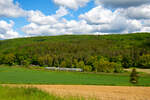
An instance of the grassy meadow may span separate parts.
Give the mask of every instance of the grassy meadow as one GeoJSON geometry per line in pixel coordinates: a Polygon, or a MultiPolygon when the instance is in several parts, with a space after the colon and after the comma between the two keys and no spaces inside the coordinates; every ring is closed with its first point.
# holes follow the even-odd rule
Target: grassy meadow
{"type": "MultiPolygon", "coordinates": [[[[121,86],[129,86],[133,85],[129,82],[129,73],[109,73],[96,73],[98,74],[93,73],[77,72],[67,72],[53,71],[39,70],[16,67],[12,67],[2,66],[0,68],[0,83],[3,84],[55,84],[72,85],[104,85],[121,86]]],[[[136,85],[145,86],[150,86],[150,81],[149,74],[140,74],[139,83],[136,85]]]]}

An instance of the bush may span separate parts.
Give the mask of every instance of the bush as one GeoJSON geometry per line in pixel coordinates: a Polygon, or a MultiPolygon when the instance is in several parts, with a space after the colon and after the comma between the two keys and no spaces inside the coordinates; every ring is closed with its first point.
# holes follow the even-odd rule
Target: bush
{"type": "Polygon", "coordinates": [[[115,63],[113,62],[112,62],[107,61],[103,62],[103,70],[102,68],[103,72],[112,73],[115,71],[115,63]]]}
{"type": "Polygon", "coordinates": [[[30,65],[30,60],[23,60],[22,62],[22,66],[23,64],[26,68],[27,67],[30,65]]]}
{"type": "Polygon", "coordinates": [[[122,67],[121,63],[115,63],[114,67],[115,65],[115,71],[113,72],[120,73],[123,71],[123,67],[122,67]]]}
{"type": "Polygon", "coordinates": [[[138,82],[138,77],[139,79],[138,73],[137,73],[135,68],[134,68],[131,73],[130,78],[130,82],[133,84],[137,84],[138,82]]]}
{"type": "Polygon", "coordinates": [[[91,72],[92,70],[92,66],[88,65],[85,65],[83,69],[84,71],[91,72]]]}
{"type": "Polygon", "coordinates": [[[82,68],[82,70],[85,66],[84,62],[83,61],[79,61],[76,65],[77,68],[82,68]]]}
{"type": "Polygon", "coordinates": [[[110,73],[115,72],[121,72],[123,68],[122,67],[120,63],[110,62],[105,58],[101,57],[100,60],[94,62],[94,64],[93,64],[96,72],[106,72],[110,73]]]}

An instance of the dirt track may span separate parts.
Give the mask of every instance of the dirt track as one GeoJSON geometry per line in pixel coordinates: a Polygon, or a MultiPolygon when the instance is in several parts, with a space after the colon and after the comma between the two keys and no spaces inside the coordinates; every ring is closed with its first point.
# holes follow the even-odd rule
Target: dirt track
{"type": "MultiPolygon", "coordinates": [[[[98,100],[150,100],[150,87],[133,87],[117,86],[97,86],[81,85],[24,85],[26,86],[30,86],[38,88],[48,92],[51,93],[55,94],[59,96],[78,96],[89,97],[93,97],[97,99],[98,100]]],[[[17,86],[15,85],[10,85],[13,86],[17,86]]]]}

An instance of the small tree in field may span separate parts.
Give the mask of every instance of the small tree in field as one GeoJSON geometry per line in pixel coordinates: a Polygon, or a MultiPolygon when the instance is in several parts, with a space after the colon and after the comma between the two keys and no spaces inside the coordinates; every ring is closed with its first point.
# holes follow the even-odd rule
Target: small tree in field
{"type": "Polygon", "coordinates": [[[131,73],[130,76],[130,82],[133,84],[137,84],[138,83],[138,79],[139,77],[137,72],[135,68],[134,68],[131,73]]]}

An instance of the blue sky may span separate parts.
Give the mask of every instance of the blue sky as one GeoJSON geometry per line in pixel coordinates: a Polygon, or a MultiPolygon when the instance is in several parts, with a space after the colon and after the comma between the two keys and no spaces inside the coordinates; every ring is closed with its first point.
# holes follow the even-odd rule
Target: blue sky
{"type": "Polygon", "coordinates": [[[75,34],[116,34],[118,33],[121,34],[139,32],[150,32],[150,0],[94,0],[0,0],[0,39],[5,39],[23,37],[37,36],[42,35],[42,36],[47,35],[51,36],[52,35],[75,34]]]}
{"type": "Polygon", "coordinates": [[[26,10],[39,10],[43,12],[43,13],[47,15],[52,14],[56,13],[54,12],[60,7],[56,5],[55,5],[52,0],[14,0],[14,3],[17,2],[20,4],[20,7],[26,10]]]}

